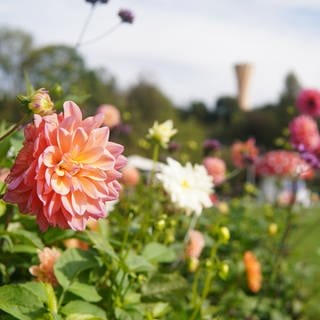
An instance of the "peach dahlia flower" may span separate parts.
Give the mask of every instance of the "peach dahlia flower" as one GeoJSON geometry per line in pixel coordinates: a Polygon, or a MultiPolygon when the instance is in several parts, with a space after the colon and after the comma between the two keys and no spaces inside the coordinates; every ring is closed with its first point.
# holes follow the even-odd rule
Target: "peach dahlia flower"
{"type": "Polygon", "coordinates": [[[29,268],[29,272],[39,281],[49,283],[55,286],[59,283],[58,282],[55,276],[54,271],[54,265],[57,259],[60,257],[61,253],[56,248],[52,248],[46,247],[42,250],[38,250],[38,256],[41,264],[32,266],[29,268]]]}
{"type": "Polygon", "coordinates": [[[9,175],[6,180],[8,188],[3,200],[18,204],[21,212],[35,215],[41,230],[45,230],[50,226],[57,226],[61,228],[71,228],[75,230],[84,230],[89,218],[98,219],[106,216],[105,202],[117,199],[119,195],[120,185],[117,180],[122,176],[118,170],[126,164],[126,159],[122,156],[123,146],[109,141],[109,127],[100,127],[103,121],[103,115],[101,114],[83,120],[81,111],[75,103],[69,101],[64,103],[64,113],[45,116],[34,115],[34,123],[28,124],[24,130],[25,138],[24,145],[18,155],[9,175]]]}
{"type": "Polygon", "coordinates": [[[190,230],[188,237],[189,237],[187,245],[185,249],[185,256],[191,258],[199,258],[203,249],[205,245],[205,242],[203,234],[199,231],[195,230],[190,230]]]}

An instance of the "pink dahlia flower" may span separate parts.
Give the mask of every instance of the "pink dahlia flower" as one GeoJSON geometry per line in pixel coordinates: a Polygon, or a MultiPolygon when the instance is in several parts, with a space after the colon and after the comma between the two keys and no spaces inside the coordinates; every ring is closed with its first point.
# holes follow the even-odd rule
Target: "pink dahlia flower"
{"type": "Polygon", "coordinates": [[[203,159],[203,164],[208,172],[208,174],[212,176],[214,184],[217,185],[221,184],[225,179],[226,171],[226,166],[225,162],[221,159],[216,157],[207,157],[203,159]]]}
{"type": "Polygon", "coordinates": [[[185,251],[185,256],[189,258],[199,258],[203,249],[205,245],[205,242],[203,234],[199,231],[195,230],[191,230],[188,235],[189,237],[187,245],[185,251]]]}
{"type": "Polygon", "coordinates": [[[29,272],[34,276],[35,276],[38,281],[49,283],[55,286],[58,284],[57,280],[54,273],[54,265],[56,261],[60,256],[61,255],[59,251],[55,248],[52,248],[46,247],[42,250],[38,250],[38,256],[40,261],[39,265],[32,266],[29,268],[29,272]]]}
{"type": "Polygon", "coordinates": [[[296,147],[303,146],[305,150],[312,152],[319,148],[320,144],[320,137],[317,124],[315,120],[311,117],[307,115],[300,115],[291,121],[289,128],[291,136],[291,143],[296,147]]]}
{"type": "Polygon", "coordinates": [[[300,92],[297,98],[296,102],[298,109],[301,113],[307,114],[314,117],[319,117],[320,115],[320,92],[319,90],[309,89],[305,89],[300,92]]]}
{"type": "Polygon", "coordinates": [[[243,168],[250,164],[254,163],[257,159],[259,152],[259,151],[255,144],[255,139],[251,138],[244,142],[239,141],[234,143],[231,148],[231,155],[233,163],[237,168],[243,168]]]}
{"type": "Polygon", "coordinates": [[[140,173],[138,169],[132,166],[126,166],[121,170],[122,176],[120,180],[124,185],[133,187],[137,185],[139,183],[140,179],[140,173]]]}
{"type": "Polygon", "coordinates": [[[103,115],[99,114],[94,117],[90,117],[83,120],[81,111],[75,103],[69,101],[64,103],[64,113],[45,116],[34,115],[34,123],[27,125],[24,132],[25,136],[24,146],[19,153],[9,175],[6,180],[8,188],[3,200],[18,204],[21,212],[35,215],[41,230],[45,230],[50,226],[57,226],[61,228],[71,228],[75,230],[84,230],[89,218],[98,219],[106,216],[105,202],[118,199],[120,187],[118,180],[121,176],[120,170],[126,163],[126,159],[122,156],[123,146],[109,141],[109,127],[100,127],[103,121],[103,115]]]}
{"type": "Polygon", "coordinates": [[[264,176],[290,177],[298,177],[304,179],[310,179],[313,177],[314,173],[310,165],[297,154],[298,153],[282,150],[277,150],[275,151],[270,151],[260,158],[257,164],[256,170],[259,175],[264,176]]]}
{"type": "Polygon", "coordinates": [[[113,128],[117,126],[121,123],[121,117],[120,112],[115,106],[111,105],[103,104],[105,105],[102,105],[98,108],[97,113],[102,113],[104,117],[103,118],[103,124],[107,126],[112,129],[113,128]]]}

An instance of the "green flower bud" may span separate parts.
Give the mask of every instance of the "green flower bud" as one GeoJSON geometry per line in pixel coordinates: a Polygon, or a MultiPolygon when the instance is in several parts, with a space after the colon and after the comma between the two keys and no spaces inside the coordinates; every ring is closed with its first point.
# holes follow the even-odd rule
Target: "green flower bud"
{"type": "Polygon", "coordinates": [[[227,263],[223,262],[222,264],[221,262],[219,273],[219,277],[222,279],[226,279],[229,273],[229,265],[227,263]]]}
{"type": "Polygon", "coordinates": [[[155,226],[156,230],[161,231],[165,228],[166,224],[165,220],[164,219],[160,219],[160,220],[156,222],[155,226]]]}
{"type": "Polygon", "coordinates": [[[188,271],[191,272],[195,272],[197,269],[199,265],[200,264],[199,259],[198,259],[194,257],[190,257],[188,260],[188,271]]]}
{"type": "Polygon", "coordinates": [[[268,228],[268,231],[271,236],[275,235],[277,233],[278,229],[278,225],[275,223],[271,223],[268,228]]]}
{"type": "Polygon", "coordinates": [[[222,240],[224,243],[228,243],[228,242],[230,239],[230,232],[228,228],[226,227],[221,227],[220,230],[220,236],[222,240]]]}
{"type": "Polygon", "coordinates": [[[208,258],[205,262],[205,267],[209,269],[213,267],[213,262],[210,260],[208,258]]]}
{"type": "Polygon", "coordinates": [[[28,108],[35,114],[39,114],[40,116],[44,116],[49,115],[54,113],[54,106],[53,102],[52,102],[47,90],[43,88],[41,88],[31,95],[28,105],[28,108]]]}

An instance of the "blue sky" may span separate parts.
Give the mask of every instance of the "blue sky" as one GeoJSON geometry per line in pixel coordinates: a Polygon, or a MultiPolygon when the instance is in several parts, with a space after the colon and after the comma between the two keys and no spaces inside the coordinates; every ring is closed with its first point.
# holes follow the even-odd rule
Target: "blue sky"
{"type": "MultiPolygon", "coordinates": [[[[108,37],[92,45],[84,46],[79,49],[91,66],[103,66],[116,76],[121,86],[125,87],[135,82],[139,78],[147,78],[156,83],[178,104],[183,104],[192,99],[201,99],[212,105],[216,98],[223,94],[236,94],[236,83],[232,66],[238,62],[250,62],[255,65],[249,99],[253,106],[276,100],[283,87],[283,80],[287,72],[293,70],[298,76],[304,86],[309,87],[320,88],[320,0],[226,0],[222,1],[206,0],[110,0],[108,5],[98,5],[85,37],[85,41],[94,37],[118,22],[116,14],[119,8],[129,8],[137,15],[134,25],[124,25],[108,37]]],[[[25,29],[34,35],[37,44],[62,43],[73,45],[76,41],[83,23],[91,6],[83,0],[29,0],[0,1],[0,17],[2,24],[25,29]]]]}

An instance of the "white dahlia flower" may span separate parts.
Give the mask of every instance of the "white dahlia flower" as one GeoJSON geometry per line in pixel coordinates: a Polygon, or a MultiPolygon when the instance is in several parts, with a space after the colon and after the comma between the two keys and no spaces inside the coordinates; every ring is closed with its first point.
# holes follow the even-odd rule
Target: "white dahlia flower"
{"type": "Polygon", "coordinates": [[[178,208],[185,210],[188,215],[195,213],[196,215],[200,215],[203,209],[213,206],[209,195],[213,192],[213,186],[212,177],[208,175],[207,171],[203,165],[196,165],[193,167],[189,162],[184,166],[172,158],[167,158],[167,165],[163,164],[160,167],[160,172],[156,175],[157,179],[161,181],[165,190],[169,195],[173,204],[178,208]]]}

